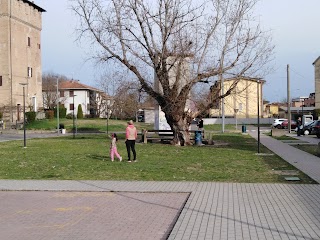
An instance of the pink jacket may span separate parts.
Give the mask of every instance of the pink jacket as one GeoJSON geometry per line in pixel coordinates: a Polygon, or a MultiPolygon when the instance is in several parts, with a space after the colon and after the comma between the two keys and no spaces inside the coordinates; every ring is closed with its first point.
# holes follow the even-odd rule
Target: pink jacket
{"type": "Polygon", "coordinates": [[[128,125],[126,129],[126,139],[129,140],[136,140],[137,136],[137,130],[135,126],[133,125],[128,125]]]}

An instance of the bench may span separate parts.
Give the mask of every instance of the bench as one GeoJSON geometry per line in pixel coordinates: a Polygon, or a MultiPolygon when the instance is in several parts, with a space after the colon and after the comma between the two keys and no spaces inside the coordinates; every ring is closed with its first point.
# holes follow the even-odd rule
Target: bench
{"type": "MultiPolygon", "coordinates": [[[[142,129],[141,136],[141,142],[146,143],[149,141],[150,142],[154,141],[152,140],[164,142],[165,141],[169,141],[173,140],[174,135],[172,130],[150,130],[142,129]]],[[[189,133],[193,135],[190,136],[190,140],[194,140],[195,135],[194,133],[198,130],[189,130],[189,133]]],[[[203,135],[203,132],[202,133],[203,135]]]]}

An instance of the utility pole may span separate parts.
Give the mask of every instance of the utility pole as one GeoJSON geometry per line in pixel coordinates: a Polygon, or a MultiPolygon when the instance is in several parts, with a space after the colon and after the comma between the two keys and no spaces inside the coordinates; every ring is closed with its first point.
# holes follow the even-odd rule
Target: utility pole
{"type": "Polygon", "coordinates": [[[24,148],[26,148],[26,121],[25,106],[25,86],[29,83],[21,83],[19,84],[23,86],[23,125],[24,141],[24,148]]]}
{"type": "Polygon", "coordinates": [[[291,107],[290,90],[290,78],[289,67],[289,63],[287,66],[287,103],[288,119],[288,132],[291,133],[291,107]]]}

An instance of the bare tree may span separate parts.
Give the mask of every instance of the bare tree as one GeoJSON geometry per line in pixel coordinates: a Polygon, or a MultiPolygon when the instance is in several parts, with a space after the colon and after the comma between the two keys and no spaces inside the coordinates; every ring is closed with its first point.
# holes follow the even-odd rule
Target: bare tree
{"type": "MultiPolygon", "coordinates": [[[[199,113],[189,111],[186,106],[190,91],[197,85],[202,84],[204,89],[215,81],[231,77],[239,80],[242,76],[257,77],[262,77],[267,65],[271,59],[274,47],[269,33],[262,31],[256,20],[252,15],[254,7],[259,0],[200,0],[196,1],[188,0],[73,0],[73,9],[80,19],[79,37],[89,38],[98,51],[94,54],[98,61],[111,63],[130,71],[145,92],[155,99],[165,114],[166,119],[174,133],[174,144],[190,144],[190,139],[187,131],[190,119],[199,113]]],[[[230,94],[235,85],[215,97],[220,99],[230,94]]],[[[203,106],[207,110],[213,106],[216,99],[209,99],[203,106]]]]}
{"type": "Polygon", "coordinates": [[[113,117],[121,119],[131,119],[136,118],[136,114],[139,108],[139,88],[136,83],[128,82],[129,81],[124,81],[122,85],[118,88],[113,100],[114,100],[112,107],[112,113],[113,117]]]}
{"type": "MultiPolygon", "coordinates": [[[[43,74],[42,79],[42,85],[43,93],[42,91],[43,99],[43,103],[45,107],[45,108],[53,110],[56,106],[57,102],[57,97],[60,95],[57,95],[57,80],[58,78],[59,82],[63,81],[70,80],[65,76],[50,72],[43,74]]],[[[64,103],[64,98],[59,98],[60,102],[64,103]]]]}

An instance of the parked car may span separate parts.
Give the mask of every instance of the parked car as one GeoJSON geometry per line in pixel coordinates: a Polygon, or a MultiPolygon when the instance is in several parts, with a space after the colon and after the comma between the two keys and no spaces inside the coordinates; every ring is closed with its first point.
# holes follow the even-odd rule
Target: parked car
{"type": "Polygon", "coordinates": [[[303,127],[303,134],[306,135],[315,135],[316,133],[315,129],[314,127],[317,121],[313,121],[308,123],[303,127]]]}
{"type": "Polygon", "coordinates": [[[280,118],[278,119],[274,119],[274,122],[272,123],[272,127],[280,129],[282,128],[281,125],[283,121],[287,120],[289,119],[280,118]]]}
{"type": "MultiPolygon", "coordinates": [[[[288,127],[288,120],[286,120],[281,123],[281,128],[283,129],[287,129],[288,127]]],[[[295,129],[297,126],[297,121],[293,120],[291,120],[291,129],[295,129]]]]}
{"type": "Polygon", "coordinates": [[[312,129],[312,131],[314,131],[316,136],[319,138],[320,138],[320,120],[317,120],[312,129]]]}

